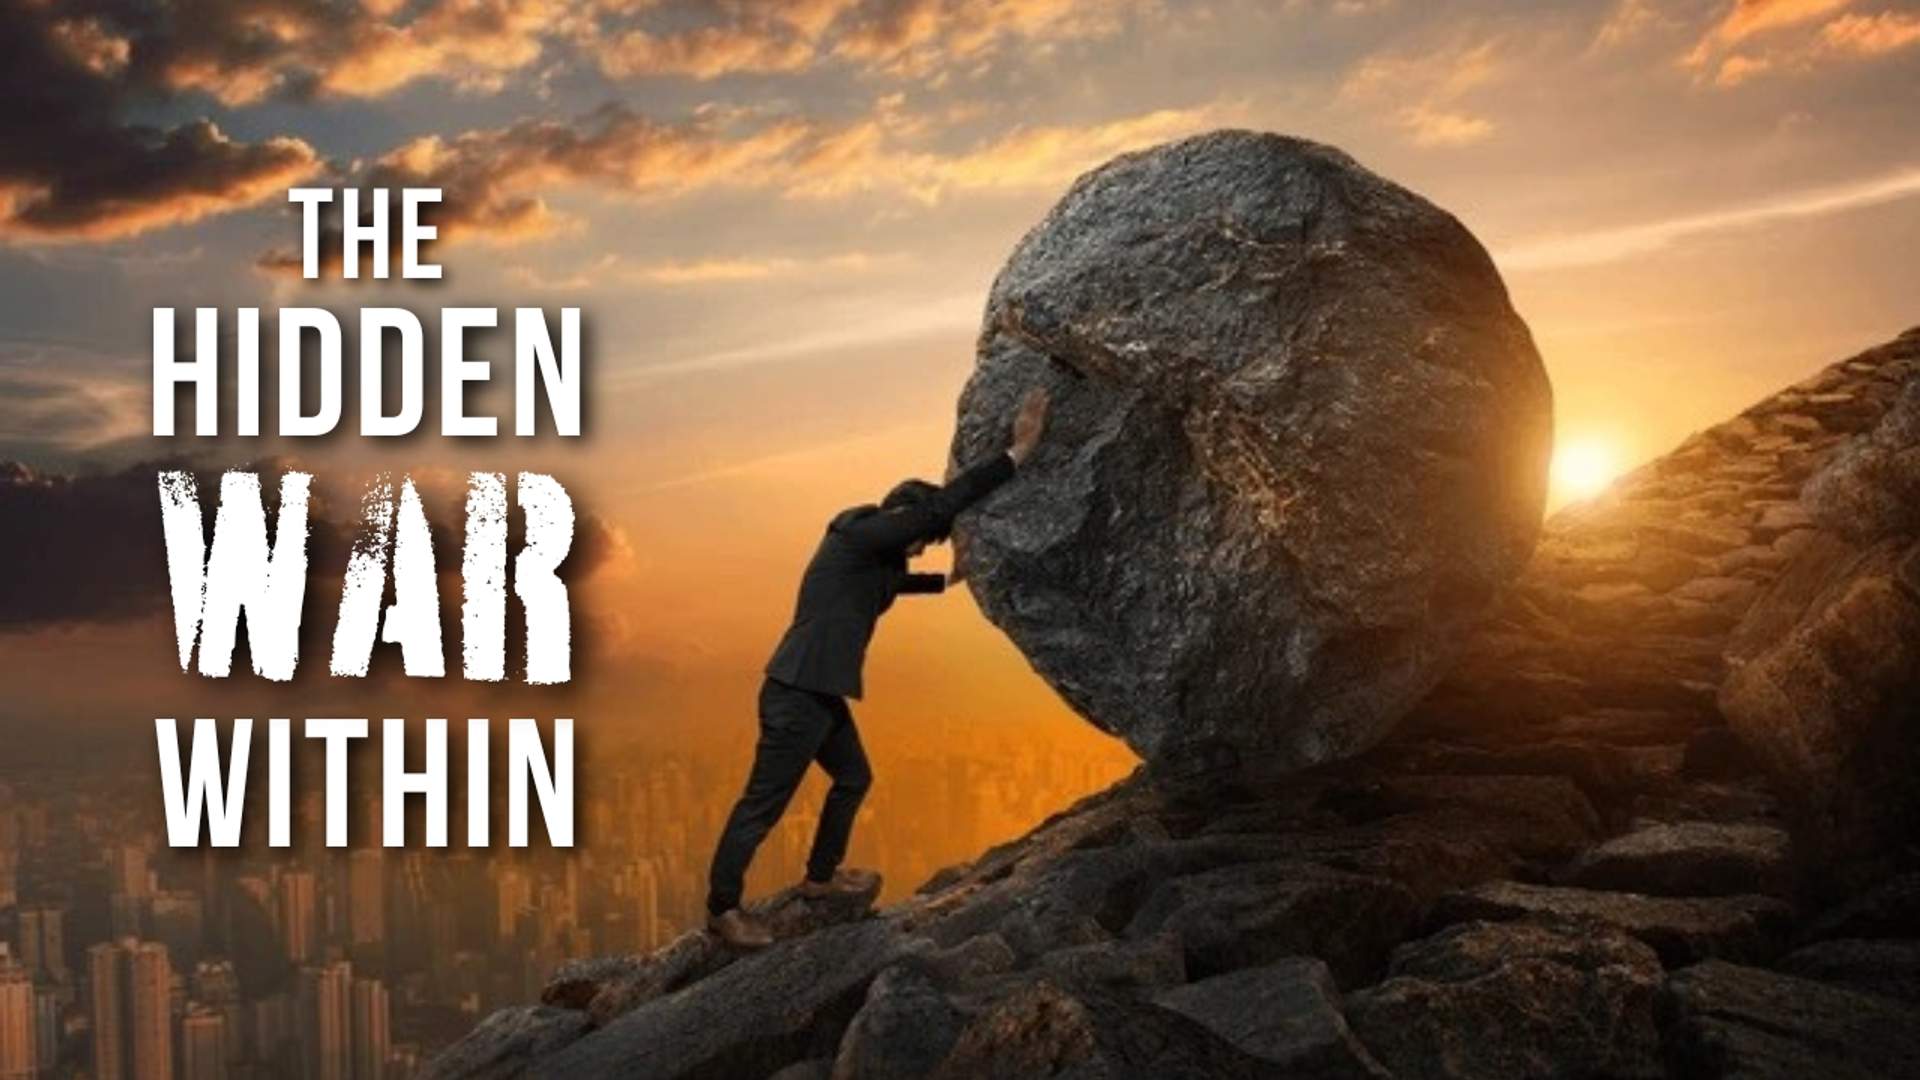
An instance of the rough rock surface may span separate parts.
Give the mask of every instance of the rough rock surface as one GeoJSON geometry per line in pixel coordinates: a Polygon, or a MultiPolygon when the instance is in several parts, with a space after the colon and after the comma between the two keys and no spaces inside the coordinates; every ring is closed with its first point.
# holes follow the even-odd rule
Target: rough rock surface
{"type": "Polygon", "coordinates": [[[1878,996],[1769,971],[1714,961],[1681,971],[1668,981],[1660,1005],[1666,1020],[1665,1049],[1668,1064],[1674,1075],[1705,1078],[1738,1077],[1747,1080],[1876,1080],[1920,1074],[1920,1015],[1912,1007],[1878,996]]]}
{"type": "Polygon", "coordinates": [[[1651,948],[1605,925],[1529,921],[1462,924],[1397,950],[1385,981],[1352,997],[1347,1007],[1355,1032],[1398,1080],[1528,1077],[1658,1076],[1658,1039],[1652,1007],[1663,974],[1651,948]]]}
{"type": "Polygon", "coordinates": [[[833,1080],[887,1080],[894,1077],[927,1075],[947,1057],[960,1033],[962,1016],[940,991],[924,968],[904,963],[884,970],[874,981],[859,1012],[854,1017],[840,1043],[831,1073],[833,1080]]]}
{"type": "Polygon", "coordinates": [[[536,1064],[527,1075],[565,1080],[580,1078],[732,1077],[768,1074],[795,1060],[831,1055],[875,976],[909,947],[885,922],[869,920],[831,928],[760,951],[647,1007],[633,1010],[536,1064]]]}
{"type": "Polygon", "coordinates": [[[1780,828],[1764,825],[1737,825],[1691,821],[1650,825],[1602,843],[1576,860],[1562,876],[1567,884],[1679,897],[1760,894],[1790,898],[1795,894],[1788,834],[1780,828]]]}
{"type": "Polygon", "coordinates": [[[962,397],[953,459],[963,463],[1004,445],[1006,419],[1029,386],[1050,385],[1055,401],[1050,437],[1014,484],[963,523],[964,558],[983,609],[1074,708],[1154,762],[1286,769],[1345,756],[1374,744],[1439,677],[1465,632],[1525,564],[1538,531],[1550,437],[1550,388],[1534,346],[1486,252],[1455,218],[1327,147],[1270,134],[1224,130],[1122,157],[1083,177],[1013,252],[988,299],[975,372],[962,397]]]}
{"type": "Polygon", "coordinates": [[[1354,1036],[1341,1012],[1339,993],[1325,964],[1313,958],[1293,957],[1269,965],[1246,968],[1195,982],[1161,994],[1155,1003],[1192,1018],[1251,1055],[1281,1067],[1285,1076],[1329,1080],[1385,1080],[1388,1074],[1354,1036]]]}
{"type": "Polygon", "coordinates": [[[479,1080],[502,1080],[522,1076],[532,1066],[581,1038],[592,1028],[591,1018],[581,1011],[545,1006],[521,1006],[498,1010],[484,1019],[474,1030],[431,1062],[425,1076],[479,1080]]]}
{"type": "Polygon", "coordinates": [[[1046,979],[1020,980],[998,995],[965,1027],[948,1057],[929,1075],[940,1080],[1027,1080],[1034,1077],[1067,1077],[1093,1080],[1266,1080],[1275,1076],[1272,1066],[1239,1050],[1198,1023],[1174,1011],[1159,1008],[1133,998],[1086,991],[1069,991],[1046,979]]]}
{"type": "MultiPolygon", "coordinates": [[[[1720,693],[1720,705],[1733,729],[1754,748],[1786,796],[1817,879],[1838,896],[1882,868],[1862,866],[1920,832],[1920,381],[1912,381],[1880,422],[1842,447],[1808,482],[1804,495],[1815,530],[1781,577],[1753,606],[1729,642],[1730,674],[1720,693]]],[[[1824,390],[1815,395],[1836,402],[1850,397],[1844,391],[1824,390]]]]}
{"type": "MultiPolygon", "coordinates": [[[[1780,960],[1777,966],[1782,972],[1900,1000],[1920,1006],[1920,939],[1842,939],[1815,943],[1796,950],[1780,960]]],[[[1910,926],[1907,933],[1920,934],[1920,929],[1910,926]]]]}
{"type": "MultiPolygon", "coordinates": [[[[541,999],[544,1004],[586,1010],[597,1024],[606,1024],[640,1005],[712,975],[741,957],[710,933],[702,930],[689,932],[655,953],[574,960],[561,965],[543,989],[541,999]]],[[[883,882],[876,874],[862,891],[809,900],[792,887],[748,907],[766,920],[777,941],[796,938],[830,926],[859,920],[870,914],[883,882]]]]}
{"type": "MultiPolygon", "coordinates": [[[[1920,914],[1920,857],[1907,837],[1867,853],[1855,892],[1837,903],[1799,877],[1779,896],[1728,894],[1748,853],[1774,851],[1782,824],[1782,777],[1743,758],[1717,707],[1731,636],[1821,532],[1797,501],[1801,488],[1851,436],[1872,430],[1904,382],[1920,375],[1920,330],[1763,402],[1620,481],[1609,495],[1551,518],[1533,564],[1465,648],[1462,661],[1381,745],[1362,755],[1279,778],[1244,772],[1229,783],[1144,773],[1066,809],[1023,836],[937,875],[903,903],[710,967],[685,964],[680,943],[651,958],[570,967],[543,1008],[503,1010],[438,1060],[432,1076],[824,1077],[828,1075],[1133,1077],[1290,1075],[1251,1037],[1306,1010],[1322,1034],[1340,1013],[1356,1048],[1397,1074],[1422,1075],[1416,1057],[1473,1076],[1511,1061],[1518,1075],[1635,1075],[1648,1065],[1645,992],[1654,983],[1660,1066],[1671,1077],[1883,1077],[1915,1075],[1920,1008],[1904,998],[1920,914]],[[669,987],[610,1020],[595,1018],[583,971],[679,970],[669,987]],[[1311,998],[1279,993],[1268,1010],[1216,989],[1267,969],[1327,967],[1311,998]],[[1602,1066],[1599,1033],[1609,1023],[1624,1054],[1602,1066]],[[1416,998],[1433,1006],[1423,1019],[1385,1022],[1416,998]]],[[[1790,832],[1790,862],[1806,864],[1807,833],[1790,832]]]]}
{"type": "Polygon", "coordinates": [[[1920,873],[1908,873],[1893,877],[1833,907],[1812,921],[1803,934],[1805,940],[1900,938],[1914,936],[1914,927],[1920,927],[1920,873]]]}
{"type": "Polygon", "coordinates": [[[1679,898],[1646,896],[1636,893],[1534,885],[1509,881],[1488,883],[1442,898],[1436,905],[1436,918],[1441,921],[1514,919],[1541,916],[1597,922],[1629,934],[1654,948],[1665,962],[1679,964],[1715,957],[1754,960],[1770,958],[1781,950],[1791,923],[1792,908],[1776,899],[1760,896],[1679,898]]]}

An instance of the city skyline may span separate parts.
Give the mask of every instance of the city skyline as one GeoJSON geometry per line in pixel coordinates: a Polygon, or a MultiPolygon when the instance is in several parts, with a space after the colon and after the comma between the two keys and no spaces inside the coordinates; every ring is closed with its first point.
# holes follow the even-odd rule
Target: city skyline
{"type": "MultiPolygon", "coordinates": [[[[734,795],[736,760],[721,747],[657,754],[617,767],[582,798],[580,847],[502,852],[379,847],[380,805],[373,795],[354,803],[348,848],[324,845],[324,796],[304,774],[292,850],[271,849],[252,831],[237,851],[171,849],[147,811],[158,795],[98,761],[0,778],[0,1012],[0,1064],[30,1053],[37,1064],[17,1080],[113,1072],[127,1080],[242,1080],[282,1076],[324,1080],[407,1080],[419,1064],[495,1008],[533,999],[565,959],[658,949],[702,924],[706,854],[734,795]]],[[[1092,757],[1005,731],[944,725],[939,754],[922,750],[896,761],[862,812],[850,857],[885,874],[884,903],[901,899],[940,870],[1033,827],[1055,810],[1114,781],[1132,766],[1124,753],[1092,757]]],[[[749,879],[750,895],[765,895],[801,876],[823,786],[816,778],[770,837],[749,879]]]]}
{"type": "MultiPolygon", "coordinates": [[[[793,610],[795,583],[826,522],[910,476],[941,479],[987,291],[1008,253],[1079,175],[1117,155],[1223,126],[1275,131],[1331,144],[1459,217],[1491,254],[1553,380],[1556,439],[1550,509],[1574,504],[1703,427],[1841,357],[1920,323],[1920,16],[1899,0],[1447,0],[84,0],[0,4],[0,308],[0,746],[0,1077],[399,1080],[497,1005],[530,1001],[565,958],[660,947],[701,920],[706,859],[752,756],[761,669],[793,610]],[[155,437],[151,393],[154,310],[386,306],[433,318],[449,306],[581,308],[586,356],[581,438],[443,438],[435,414],[407,438],[155,437]],[[324,717],[575,720],[578,847],[439,851],[380,849],[377,807],[354,803],[348,848],[325,848],[312,761],[298,766],[292,848],[268,849],[255,813],[237,851],[170,849],[155,765],[155,719],[324,717]],[[332,677],[324,659],[364,492],[380,473],[414,479],[451,598],[466,477],[474,471],[551,473],[579,515],[567,564],[573,679],[555,687],[404,676],[398,649],[377,643],[366,677],[332,677]],[[314,472],[313,567],[293,680],[181,670],[155,476],[241,467],[314,472]],[[303,279],[296,186],[441,189],[438,282],[303,279]]],[[[875,777],[850,858],[886,875],[885,903],[1128,773],[1135,756],[1058,699],[962,589],[896,604],[875,638],[856,715],[875,777]]],[[[812,777],[754,865],[749,896],[798,877],[822,790],[812,777]]],[[[471,404],[512,424],[511,341],[476,337],[494,380],[471,404]]],[[[364,747],[349,756],[360,793],[379,789],[364,747]]],[[[441,602],[445,642],[459,641],[458,603],[441,602]]]]}

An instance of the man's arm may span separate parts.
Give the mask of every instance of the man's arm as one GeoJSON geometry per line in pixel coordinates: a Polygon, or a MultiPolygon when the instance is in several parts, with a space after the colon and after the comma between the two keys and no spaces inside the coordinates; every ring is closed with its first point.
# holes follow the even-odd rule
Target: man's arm
{"type": "Polygon", "coordinates": [[[946,577],[937,573],[904,573],[899,590],[901,594],[939,594],[945,591],[946,577]]]}
{"type": "Polygon", "coordinates": [[[1014,474],[1015,464],[1010,453],[1002,453],[972,467],[930,496],[914,505],[871,514],[845,527],[841,534],[861,548],[875,552],[899,551],[918,541],[931,540],[949,533],[957,515],[991,492],[1014,474]]]}
{"type": "Polygon", "coordinates": [[[1013,422],[1013,435],[1008,451],[974,465],[926,499],[915,505],[869,515],[845,528],[843,535],[854,544],[876,554],[903,550],[916,541],[929,541],[949,534],[956,516],[1006,481],[1037,447],[1045,426],[1049,397],[1043,387],[1028,392],[1013,422]]]}

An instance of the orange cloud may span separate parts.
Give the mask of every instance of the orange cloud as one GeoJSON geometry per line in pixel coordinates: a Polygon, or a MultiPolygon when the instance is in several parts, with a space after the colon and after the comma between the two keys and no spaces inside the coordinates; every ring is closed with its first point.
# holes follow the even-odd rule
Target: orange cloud
{"type": "Polygon", "coordinates": [[[1920,43],[1920,16],[1897,11],[1885,11],[1869,14],[1847,13],[1825,18],[1847,6],[1850,0],[1742,0],[1707,32],[1684,59],[1685,65],[1699,69],[1711,68],[1714,83],[1723,87],[1735,87],[1761,75],[1779,72],[1807,72],[1832,62],[1881,56],[1920,43]],[[1765,33],[1768,45],[1749,49],[1743,43],[1765,33]],[[1797,27],[1803,31],[1797,35],[1786,32],[1797,27]]]}
{"type": "Polygon", "coordinates": [[[1835,19],[1822,28],[1821,38],[1823,43],[1834,50],[1870,56],[1888,53],[1920,43],[1920,14],[1886,11],[1871,15],[1848,14],[1835,19]]]}
{"type": "Polygon", "coordinates": [[[1462,146],[1483,140],[1492,133],[1494,126],[1489,119],[1437,108],[1423,103],[1408,107],[1399,113],[1400,124],[1410,133],[1414,145],[1423,147],[1446,146],[1462,146]]]}
{"type": "Polygon", "coordinates": [[[733,284],[824,273],[864,272],[899,259],[855,251],[808,257],[755,255],[640,263],[631,263],[614,254],[604,255],[586,267],[557,278],[528,267],[517,268],[510,274],[516,281],[531,288],[554,291],[576,291],[613,284],[683,287],[733,284]]]}
{"type": "Polygon", "coordinates": [[[377,97],[422,79],[441,78],[463,87],[495,89],[506,74],[530,66],[544,54],[547,39],[575,31],[582,16],[579,0],[433,0],[414,9],[386,0],[346,6],[310,0],[202,0],[193,32],[141,43],[155,54],[149,62],[156,82],[166,91],[202,91],[229,105],[249,105],[280,93],[319,94],[340,97],[377,97]]]}
{"type": "Polygon", "coordinates": [[[317,84],[320,91],[337,96],[378,96],[424,77],[444,77],[461,85],[492,88],[500,76],[527,67],[542,56],[544,36],[564,24],[572,12],[568,0],[443,0],[402,26],[375,19],[352,29],[320,69],[317,84]]]}
{"type": "Polygon", "coordinates": [[[1499,43],[1491,40],[1464,47],[1416,52],[1381,53],[1365,58],[1349,72],[1339,91],[1340,100],[1366,110],[1380,110],[1419,147],[1457,147],[1484,140],[1496,129],[1493,121],[1470,110],[1463,101],[1474,91],[1500,76],[1499,43]]]}
{"type": "MultiPolygon", "coordinates": [[[[528,120],[500,129],[470,131],[448,140],[434,135],[412,140],[390,151],[356,179],[367,187],[441,187],[444,198],[433,219],[443,239],[475,238],[506,244],[548,234],[573,224],[546,202],[548,194],[571,187],[586,187],[637,198],[668,198],[718,188],[769,190],[794,198],[828,199],[860,192],[889,193],[928,204],[955,192],[1015,190],[1055,186],[1108,157],[1215,126],[1235,113],[1225,107],[1162,110],[1090,126],[1026,126],[967,150],[952,152],[925,147],[926,126],[903,115],[898,98],[889,96],[866,118],[839,126],[794,116],[760,117],[709,112],[684,123],[665,123],[612,104],[576,123],[528,120]]],[[[636,281],[661,285],[745,279],[799,268],[775,262],[722,261],[621,269],[636,281]]],[[[262,257],[263,270],[298,272],[298,255],[282,251],[262,257]]]]}
{"type": "Polygon", "coordinates": [[[692,7],[708,21],[667,29],[621,23],[630,13],[620,9],[610,21],[592,23],[577,39],[610,77],[680,75],[709,79],[736,73],[782,73],[806,70],[831,59],[896,77],[925,77],[952,66],[980,63],[1001,49],[1019,43],[1046,45],[1061,41],[1105,37],[1117,32],[1128,12],[1144,5],[1138,0],[798,0],[710,0],[692,7]]]}
{"type": "Polygon", "coordinates": [[[1665,21],[1654,0],[1618,0],[1596,34],[1594,43],[1597,47],[1606,48],[1621,45],[1636,38],[1665,21]]]}
{"type": "Polygon", "coordinates": [[[1719,66],[1714,79],[1715,83],[1723,87],[1733,87],[1774,69],[1777,61],[1768,55],[1753,56],[1735,54],[1725,58],[1719,66]]]}
{"type": "Polygon", "coordinates": [[[1909,169],[1832,186],[1784,193],[1772,198],[1637,224],[1545,237],[1534,241],[1498,248],[1493,255],[1504,270],[1537,270],[1600,264],[1648,255],[1697,237],[1759,227],[1783,221],[1823,216],[1920,196],[1920,169],[1909,169]]]}
{"type": "Polygon", "coordinates": [[[115,76],[125,69],[131,55],[131,40],[111,31],[97,18],[57,20],[50,28],[52,37],[75,61],[96,74],[103,76],[115,76]]]}
{"type": "Polygon", "coordinates": [[[572,185],[592,185],[641,196],[664,196],[715,185],[757,185],[813,128],[808,122],[784,118],[741,132],[700,119],[681,124],[667,124],[619,106],[607,106],[578,126],[555,121],[524,121],[502,129],[471,131],[447,141],[436,135],[414,140],[385,155],[371,172],[370,183],[387,186],[437,186],[444,190],[443,237],[473,232],[511,239],[550,231],[562,222],[540,196],[543,190],[572,185]]]}
{"type": "Polygon", "coordinates": [[[829,162],[813,161],[800,167],[788,188],[790,195],[829,196],[856,189],[898,189],[924,202],[934,202],[955,191],[1019,190],[1057,186],[1108,158],[1220,125],[1235,109],[1223,106],[1160,110],[1088,126],[1052,125],[1022,127],[967,151],[953,154],[907,150],[880,139],[863,142],[873,152],[866,160],[854,154],[829,162]]]}
{"type": "Polygon", "coordinates": [[[979,60],[1009,41],[1051,41],[1106,37],[1118,31],[1129,4],[1077,0],[894,0],[863,6],[860,18],[848,25],[834,47],[835,54],[877,69],[904,75],[926,74],[952,63],[979,60]]]}
{"type": "Polygon", "coordinates": [[[1692,57],[1702,63],[1715,52],[1738,44],[1757,34],[1808,22],[1846,6],[1851,0],[1735,0],[1734,4],[1713,26],[1696,47],[1692,57]]]}
{"type": "Polygon", "coordinates": [[[778,24],[757,24],[740,27],[706,27],[660,37],[635,28],[607,41],[598,51],[598,62],[603,73],[615,78],[643,75],[684,75],[699,79],[711,79],[738,72],[769,73],[802,71],[811,65],[816,55],[813,44],[778,24]]]}

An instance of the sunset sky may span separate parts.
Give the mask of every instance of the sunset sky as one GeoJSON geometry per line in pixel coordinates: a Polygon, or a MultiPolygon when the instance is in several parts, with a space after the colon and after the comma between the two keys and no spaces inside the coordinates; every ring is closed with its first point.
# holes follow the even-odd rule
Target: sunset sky
{"type": "MultiPolygon", "coordinates": [[[[757,670],[791,608],[793,580],[825,518],[908,474],[939,474],[986,287],[1011,246],[1080,172],[1115,153],[1219,126],[1267,129],[1325,141],[1457,214],[1493,253],[1551,371],[1570,477],[1605,478],[1815,368],[1920,321],[1920,5],[1900,0],[1604,0],[1586,2],[886,0],[0,0],[0,455],[47,473],[108,473],[167,455],[297,458],[348,506],[375,469],[412,469],[443,484],[468,467],[550,469],[605,528],[593,573],[575,586],[593,673],[577,688],[583,720],[641,734],[722,725],[744,733],[757,670]],[[582,306],[590,324],[589,435],[568,443],[452,445],[435,434],[372,447],[358,438],[216,447],[149,437],[149,314],[152,307],[391,303],[427,311],[447,304],[582,306]],[[443,186],[444,285],[307,284],[283,266],[299,235],[284,193],[293,183],[443,186]]],[[[49,581],[84,567],[89,586],[0,606],[1,723],[125,723],[144,739],[154,702],[200,689],[174,668],[156,543],[97,548],[112,506],[78,524],[72,550],[34,556],[49,581]]],[[[907,738],[927,711],[1073,737],[1082,731],[964,595],[904,602],[882,627],[864,710],[873,742],[907,738]]],[[[464,708],[470,691],[383,682],[370,701],[414,715],[464,708]]],[[[148,466],[126,512],[157,516],[148,466]]],[[[315,705],[344,690],[316,681],[315,705]]]]}

